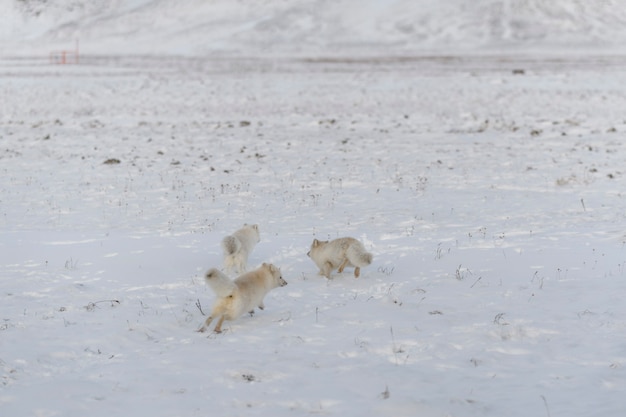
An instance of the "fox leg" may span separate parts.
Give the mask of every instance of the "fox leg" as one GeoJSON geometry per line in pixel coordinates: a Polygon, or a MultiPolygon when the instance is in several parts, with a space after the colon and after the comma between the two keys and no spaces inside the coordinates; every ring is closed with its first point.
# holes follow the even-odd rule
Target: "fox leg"
{"type": "Polygon", "coordinates": [[[355,279],[356,277],[357,279],[360,275],[360,267],[355,267],[354,272],[355,279]]]}
{"type": "Polygon", "coordinates": [[[247,270],[247,259],[241,255],[240,254],[237,258],[237,272],[240,274],[245,273],[247,270]]]}
{"type": "Polygon", "coordinates": [[[326,278],[330,279],[330,275],[332,271],[333,267],[331,263],[330,262],[326,262],[324,265],[323,269],[320,271],[326,278]]]}
{"type": "Polygon", "coordinates": [[[224,321],[225,317],[222,315],[219,320],[214,330],[215,333],[220,333],[222,332],[221,327],[224,321]]]}
{"type": "Polygon", "coordinates": [[[349,261],[346,257],[337,270],[339,271],[337,272],[342,273],[344,269],[347,265],[349,261]]]}
{"type": "Polygon", "coordinates": [[[204,323],[200,329],[198,329],[198,332],[204,332],[208,326],[209,326],[213,319],[213,317],[211,316],[209,316],[204,323]]]}

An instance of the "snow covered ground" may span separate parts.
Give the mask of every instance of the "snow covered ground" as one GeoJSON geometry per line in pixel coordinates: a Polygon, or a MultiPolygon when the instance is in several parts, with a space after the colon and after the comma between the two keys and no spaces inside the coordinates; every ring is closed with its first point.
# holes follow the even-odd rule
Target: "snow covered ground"
{"type": "Polygon", "coordinates": [[[156,58],[145,61],[111,60],[61,67],[2,61],[1,188],[0,282],[2,301],[0,406],[7,415],[208,415],[287,415],[291,414],[479,416],[578,415],[618,416],[624,409],[625,365],[624,177],[626,81],[620,62],[511,62],[489,59],[347,62],[169,60],[156,58]],[[290,284],[267,295],[266,311],[228,323],[222,335],[195,333],[214,297],[201,278],[207,268],[221,265],[219,240],[245,222],[259,222],[263,239],[251,256],[251,263],[275,262],[290,284]],[[356,281],[349,271],[327,282],[305,255],[313,238],[358,236],[376,258],[356,281]]]}
{"type": "Polygon", "coordinates": [[[626,305],[625,190],[626,70],[621,55],[480,54],[431,56],[351,53],[261,57],[251,48],[239,57],[84,54],[80,65],[50,66],[45,54],[0,59],[0,409],[2,415],[73,416],[147,415],[152,416],[260,415],[403,416],[622,416],[626,408],[626,305]],[[222,265],[220,240],[246,222],[260,224],[261,238],[249,263],[275,262],[289,284],[268,294],[264,310],[225,324],[223,334],[196,333],[215,298],[201,277],[208,268],[222,265]],[[312,240],[348,235],[359,238],[374,255],[374,263],[354,280],[351,269],[326,281],[306,254],[312,240]]]}

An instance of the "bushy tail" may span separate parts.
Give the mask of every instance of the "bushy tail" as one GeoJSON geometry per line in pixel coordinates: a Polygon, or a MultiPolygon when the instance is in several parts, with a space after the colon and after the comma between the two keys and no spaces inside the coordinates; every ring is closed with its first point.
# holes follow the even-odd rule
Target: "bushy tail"
{"type": "Polygon", "coordinates": [[[218,297],[227,297],[232,294],[236,287],[232,280],[231,280],[223,273],[216,268],[212,268],[206,273],[205,278],[206,283],[208,284],[218,297]]]}
{"type": "Polygon", "coordinates": [[[226,256],[231,255],[236,253],[240,250],[241,246],[241,242],[234,236],[230,235],[225,237],[222,241],[222,247],[226,256]]]}
{"type": "Polygon", "coordinates": [[[373,255],[365,250],[361,245],[361,247],[357,246],[352,246],[348,248],[348,249],[346,254],[348,258],[353,265],[357,267],[363,267],[367,266],[371,264],[373,260],[373,255]]]}
{"type": "Polygon", "coordinates": [[[242,244],[240,240],[234,236],[230,235],[225,237],[222,241],[222,247],[225,255],[224,262],[224,267],[227,272],[230,273],[234,270],[241,272],[242,270],[241,262],[240,257],[241,259],[240,251],[242,247],[242,244]]]}

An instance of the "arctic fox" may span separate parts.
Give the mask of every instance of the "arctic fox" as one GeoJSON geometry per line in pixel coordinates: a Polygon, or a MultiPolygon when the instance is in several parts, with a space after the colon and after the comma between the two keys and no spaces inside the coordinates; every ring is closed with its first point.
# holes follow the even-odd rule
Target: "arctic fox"
{"type": "Polygon", "coordinates": [[[360,268],[371,264],[373,259],[373,255],[365,250],[364,246],[356,239],[349,237],[344,237],[329,241],[320,241],[316,239],[312,243],[310,251],[307,254],[315,263],[320,269],[319,273],[329,279],[331,273],[335,268],[341,274],[346,266],[355,266],[354,275],[357,279],[360,274],[360,268]]]}
{"type": "Polygon", "coordinates": [[[231,235],[225,237],[222,241],[222,246],[224,253],[224,267],[227,273],[234,271],[237,273],[244,273],[247,269],[248,256],[260,240],[260,237],[258,225],[246,225],[231,235]]]}
{"type": "Polygon", "coordinates": [[[287,283],[282,277],[281,270],[272,264],[263,263],[260,267],[244,274],[231,281],[225,274],[215,268],[210,269],[205,276],[205,280],[215,293],[217,298],[210,315],[198,331],[203,333],[214,319],[219,318],[214,331],[219,334],[224,320],[234,320],[247,312],[252,314],[255,308],[264,309],[263,299],[270,290],[287,285],[287,283]]]}

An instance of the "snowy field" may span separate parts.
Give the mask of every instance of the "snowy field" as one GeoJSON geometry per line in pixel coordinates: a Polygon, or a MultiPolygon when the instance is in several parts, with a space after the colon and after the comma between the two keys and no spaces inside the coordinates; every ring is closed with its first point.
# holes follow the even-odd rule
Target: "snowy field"
{"type": "Polygon", "coordinates": [[[0,2],[0,292],[0,416],[300,416],[305,415],[423,417],[622,417],[626,411],[626,165],[626,30],[626,1],[442,0],[381,2],[376,0],[265,0],[261,2],[144,0],[11,0],[0,2]],[[223,333],[197,333],[215,298],[202,277],[210,267],[222,267],[221,239],[245,223],[259,223],[262,238],[249,259],[252,267],[268,261],[280,266],[288,285],[267,294],[264,311],[225,323],[223,333]],[[375,257],[355,280],[351,268],[327,281],[306,254],[313,239],[357,237],[375,257]],[[72,49],[80,37],[80,65],[51,65],[47,59],[51,50],[72,49]]]}
{"type": "Polygon", "coordinates": [[[0,408],[6,416],[110,416],[303,415],[362,416],[619,416],[626,410],[625,229],[626,75],[622,58],[477,57],[390,59],[242,59],[86,57],[80,66],[54,66],[33,59],[0,60],[0,276],[0,408]],[[215,298],[201,277],[208,268],[222,265],[220,240],[247,221],[260,224],[262,238],[249,263],[274,262],[290,285],[269,293],[264,311],[226,323],[224,334],[195,333],[215,298]],[[357,236],[374,255],[374,263],[355,280],[349,270],[326,281],[306,254],[312,239],[357,236]]]}

